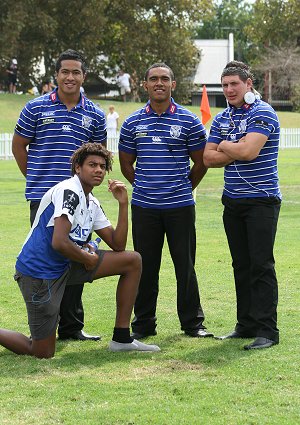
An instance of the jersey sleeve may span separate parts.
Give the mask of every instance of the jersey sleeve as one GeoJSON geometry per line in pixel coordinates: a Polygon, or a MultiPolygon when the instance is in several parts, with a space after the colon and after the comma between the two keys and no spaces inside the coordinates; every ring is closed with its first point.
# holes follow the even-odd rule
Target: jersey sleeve
{"type": "Polygon", "coordinates": [[[191,125],[188,137],[188,147],[189,151],[192,151],[204,149],[207,141],[206,130],[200,120],[197,116],[195,116],[192,125],[191,125]]]}
{"type": "Polygon", "coordinates": [[[35,137],[37,120],[38,113],[33,111],[33,106],[31,102],[28,102],[22,110],[16,125],[15,128],[15,132],[19,135],[23,137],[31,140],[35,137]]]}
{"type": "Polygon", "coordinates": [[[65,214],[72,225],[74,220],[76,210],[80,205],[79,195],[74,191],[70,189],[60,187],[55,190],[52,195],[52,200],[54,207],[54,213],[53,217],[54,219],[65,214]]]}
{"type": "Polygon", "coordinates": [[[250,118],[248,122],[247,133],[253,133],[253,132],[262,134],[268,137],[274,130],[277,120],[276,114],[272,110],[272,109],[262,105],[254,111],[250,118]]]}
{"type": "Polygon", "coordinates": [[[99,230],[108,227],[112,226],[111,225],[110,221],[107,218],[101,206],[97,205],[95,213],[95,217],[93,225],[93,230],[99,230]]]}
{"type": "Polygon", "coordinates": [[[95,109],[95,116],[94,129],[93,134],[91,140],[92,142],[103,143],[105,144],[107,139],[106,119],[104,114],[103,111],[95,109]]]}
{"type": "Polygon", "coordinates": [[[208,143],[214,143],[219,144],[224,138],[222,135],[220,126],[219,115],[217,115],[213,120],[212,124],[211,125],[210,132],[208,138],[208,143]]]}
{"type": "Polygon", "coordinates": [[[135,155],[136,155],[136,146],[135,139],[132,126],[130,126],[126,120],[125,121],[122,126],[120,131],[119,150],[128,153],[135,155]]]}

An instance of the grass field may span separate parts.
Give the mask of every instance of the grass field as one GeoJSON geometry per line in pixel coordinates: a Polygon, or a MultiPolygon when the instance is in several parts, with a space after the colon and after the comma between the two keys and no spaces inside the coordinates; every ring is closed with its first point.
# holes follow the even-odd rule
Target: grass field
{"type": "MultiPolygon", "coordinates": [[[[158,310],[158,335],[147,340],[160,345],[162,352],[157,354],[135,353],[109,353],[106,348],[111,337],[114,319],[116,278],[106,278],[84,287],[85,331],[102,335],[102,342],[58,342],[56,357],[51,360],[39,360],[25,356],[17,356],[0,347],[0,396],[1,402],[0,425],[98,424],[113,425],[196,425],[200,424],[245,425],[295,425],[300,423],[299,394],[300,381],[299,358],[299,305],[300,295],[299,262],[300,150],[283,150],[279,156],[279,169],[284,200],[278,227],[275,254],[279,288],[278,322],[282,339],[279,345],[266,350],[251,353],[242,349],[244,341],[223,341],[188,338],[181,333],[176,312],[176,293],[174,273],[169,253],[165,247],[161,271],[158,310]]],[[[222,188],[222,170],[211,169],[197,190],[197,258],[196,265],[203,307],[206,314],[206,326],[217,335],[232,330],[235,323],[235,294],[229,253],[221,219],[222,210],[220,199],[222,188]]],[[[24,180],[14,161],[1,161],[0,177],[1,191],[0,298],[1,327],[12,329],[28,334],[25,306],[18,288],[12,278],[16,256],[29,229],[29,208],[24,199],[24,180]]],[[[116,203],[103,187],[95,192],[113,223],[116,219],[116,203]]],[[[117,159],[111,177],[121,178],[117,159]]],[[[20,105],[17,101],[15,106],[19,113],[20,105]]],[[[129,236],[128,247],[133,246],[129,236]]],[[[12,96],[12,102],[20,97],[12,96]]]]}
{"type": "MultiPolygon", "coordinates": [[[[16,122],[23,107],[33,96],[29,95],[20,95],[0,94],[0,133],[13,133],[16,122]]],[[[117,112],[119,113],[120,117],[119,123],[121,124],[130,113],[141,107],[141,104],[131,102],[125,103],[118,101],[101,100],[93,99],[95,103],[99,103],[101,107],[107,115],[108,111],[108,106],[113,103],[117,112]]],[[[283,112],[279,111],[278,114],[281,125],[284,128],[300,128],[300,113],[292,112],[283,112]]],[[[199,107],[193,106],[186,106],[200,117],[201,117],[199,107]]],[[[211,108],[211,113],[213,118],[221,109],[219,108],[211,108]]],[[[212,119],[206,124],[207,129],[211,125],[212,119]]]]}

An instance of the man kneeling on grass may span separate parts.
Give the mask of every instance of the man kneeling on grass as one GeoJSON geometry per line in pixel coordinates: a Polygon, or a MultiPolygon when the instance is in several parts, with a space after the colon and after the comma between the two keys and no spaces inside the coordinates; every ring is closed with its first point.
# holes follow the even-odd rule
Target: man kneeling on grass
{"type": "Polygon", "coordinates": [[[109,345],[109,351],[160,351],[158,346],[144,344],[130,337],[129,323],[141,275],[141,256],[135,251],[125,251],[128,228],[128,198],[126,186],[118,180],[108,180],[108,189],[119,203],[118,223],[115,230],[106,217],[98,201],[91,193],[94,187],[101,184],[107,171],[111,170],[112,160],[111,153],[98,143],[86,143],[74,152],[71,158],[73,177],[58,184],[49,190],[43,197],[32,227],[17,259],[15,279],[18,283],[26,304],[31,338],[17,332],[0,329],[0,344],[15,353],[35,356],[39,358],[52,358],[55,352],[56,332],[59,316],[59,309],[65,286],[80,284],[107,276],[120,275],[116,293],[116,317],[113,338],[109,345]],[[112,250],[95,250],[88,244],[89,236],[94,231],[112,250]]]}

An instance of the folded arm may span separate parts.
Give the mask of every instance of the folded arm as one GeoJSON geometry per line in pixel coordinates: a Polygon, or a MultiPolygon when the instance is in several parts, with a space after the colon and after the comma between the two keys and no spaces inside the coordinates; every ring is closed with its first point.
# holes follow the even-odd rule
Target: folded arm
{"type": "Polygon", "coordinates": [[[223,140],[218,146],[217,151],[227,155],[235,160],[248,161],[254,160],[256,158],[268,139],[266,135],[259,133],[252,132],[245,135],[246,136],[240,139],[237,143],[233,143],[229,141],[223,140]]]}

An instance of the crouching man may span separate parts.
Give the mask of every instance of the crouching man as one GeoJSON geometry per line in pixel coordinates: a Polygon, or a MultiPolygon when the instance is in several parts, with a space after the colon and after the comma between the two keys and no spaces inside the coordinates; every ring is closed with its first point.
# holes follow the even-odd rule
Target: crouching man
{"type": "Polygon", "coordinates": [[[17,259],[15,276],[26,304],[31,338],[17,332],[0,329],[0,344],[15,353],[35,356],[39,358],[49,358],[54,356],[60,304],[66,285],[74,285],[92,281],[107,276],[120,275],[116,293],[116,315],[114,333],[108,348],[112,351],[160,351],[159,347],[142,343],[130,337],[129,323],[138,288],[142,268],[140,255],[133,251],[125,251],[128,229],[128,198],[126,186],[122,182],[115,180],[108,180],[108,189],[119,203],[119,212],[117,225],[114,229],[104,213],[98,201],[91,193],[94,187],[102,183],[107,171],[111,171],[112,161],[111,153],[98,143],[86,143],[74,152],[71,158],[73,177],[58,184],[49,190],[43,197],[34,222],[17,259]],[[88,244],[89,236],[94,231],[112,250],[95,250],[88,244]]]}

